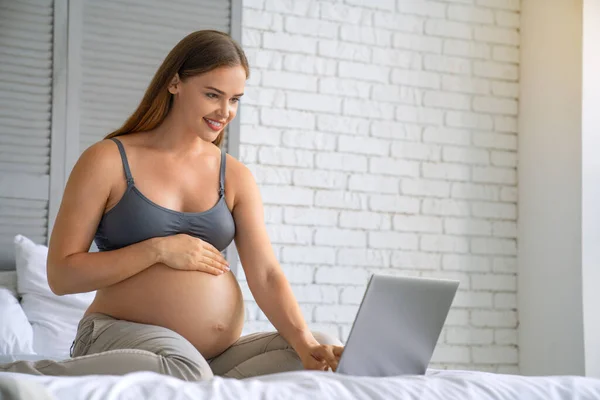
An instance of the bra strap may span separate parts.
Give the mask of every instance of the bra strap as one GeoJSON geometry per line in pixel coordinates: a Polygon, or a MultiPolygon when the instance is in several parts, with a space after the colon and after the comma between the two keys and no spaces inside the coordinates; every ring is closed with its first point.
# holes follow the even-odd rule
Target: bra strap
{"type": "Polygon", "coordinates": [[[221,152],[221,156],[220,177],[220,188],[219,193],[221,198],[224,194],[225,190],[225,180],[226,160],[226,152],[222,150],[221,152]]]}
{"type": "Polygon", "coordinates": [[[120,153],[127,181],[128,186],[133,185],[134,181],[132,177],[127,158],[124,147],[121,142],[121,141],[113,137],[109,139],[113,141],[117,144],[120,153]]]}

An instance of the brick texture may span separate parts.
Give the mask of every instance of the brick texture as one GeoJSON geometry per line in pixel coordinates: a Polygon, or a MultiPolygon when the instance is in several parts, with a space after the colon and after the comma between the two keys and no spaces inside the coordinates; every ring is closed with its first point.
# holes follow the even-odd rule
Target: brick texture
{"type": "MultiPolygon", "coordinates": [[[[518,373],[517,326],[517,134],[519,83],[519,0],[431,0],[259,1],[243,1],[243,46],[250,60],[251,74],[241,106],[240,158],[255,176],[265,205],[265,223],[274,249],[310,327],[346,340],[370,275],[374,273],[458,279],[461,284],[432,360],[432,367],[518,373]]],[[[273,328],[252,298],[242,270],[237,274],[245,297],[246,317],[245,333],[273,328]]]]}

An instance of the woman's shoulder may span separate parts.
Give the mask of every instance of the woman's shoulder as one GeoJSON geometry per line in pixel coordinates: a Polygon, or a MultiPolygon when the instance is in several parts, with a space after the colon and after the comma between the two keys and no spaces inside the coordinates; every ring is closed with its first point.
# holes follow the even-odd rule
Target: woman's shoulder
{"type": "Polygon", "coordinates": [[[113,140],[108,139],[104,139],[91,145],[83,151],[79,159],[79,162],[88,163],[98,166],[106,167],[114,163],[115,161],[120,159],[120,154],[117,145],[113,140]]]}
{"type": "Polygon", "coordinates": [[[252,171],[252,165],[248,166],[234,157],[228,154],[227,156],[227,160],[226,183],[225,181],[226,190],[233,198],[233,208],[236,208],[239,203],[245,199],[255,197],[258,191],[258,186],[252,171]]]}
{"type": "Polygon", "coordinates": [[[240,180],[244,181],[249,178],[253,178],[252,172],[249,167],[235,157],[228,153],[226,155],[226,175],[228,179],[230,178],[236,180],[236,181],[240,180]]]}
{"type": "Polygon", "coordinates": [[[77,175],[96,182],[103,181],[112,182],[121,176],[123,167],[119,150],[115,142],[109,139],[103,139],[89,146],[82,152],[72,171],[77,175]]]}

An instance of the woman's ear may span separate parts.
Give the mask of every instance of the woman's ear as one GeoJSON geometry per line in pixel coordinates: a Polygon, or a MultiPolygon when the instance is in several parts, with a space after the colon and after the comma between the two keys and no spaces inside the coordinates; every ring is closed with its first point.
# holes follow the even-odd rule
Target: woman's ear
{"type": "Polygon", "coordinates": [[[174,77],[172,79],[168,87],[168,91],[172,94],[176,94],[178,92],[181,81],[180,80],[178,73],[176,73],[174,77]]]}

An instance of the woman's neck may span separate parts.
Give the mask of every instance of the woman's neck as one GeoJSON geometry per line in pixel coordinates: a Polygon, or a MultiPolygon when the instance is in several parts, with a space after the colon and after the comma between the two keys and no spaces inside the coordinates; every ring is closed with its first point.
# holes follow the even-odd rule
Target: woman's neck
{"type": "Polygon", "coordinates": [[[151,132],[153,137],[151,141],[153,146],[157,147],[165,151],[173,153],[180,156],[205,153],[212,150],[215,146],[211,143],[204,140],[197,134],[188,127],[181,123],[182,119],[175,116],[170,113],[161,124],[151,132]]]}

